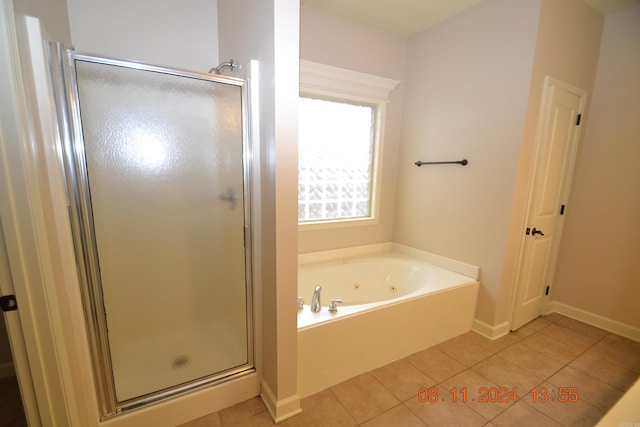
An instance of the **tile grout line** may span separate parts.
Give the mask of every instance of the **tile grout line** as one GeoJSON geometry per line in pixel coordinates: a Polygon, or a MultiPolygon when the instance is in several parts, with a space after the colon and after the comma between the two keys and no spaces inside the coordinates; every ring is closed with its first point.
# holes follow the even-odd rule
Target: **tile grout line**
{"type": "MultiPolygon", "coordinates": [[[[560,371],[568,367],[574,361],[596,345],[600,342],[606,337],[610,335],[610,333],[608,333],[602,337],[598,339],[592,344],[577,355],[572,358],[559,369],[552,374],[547,377],[544,381],[535,387],[540,387],[543,383],[547,382],[553,386],[558,387],[554,384],[550,382],[550,378],[552,377],[560,371]]],[[[556,419],[552,416],[543,412],[537,408],[529,404],[529,407],[535,410],[539,413],[551,419],[561,425],[566,426],[561,421],[556,419]]],[[[575,333],[585,336],[588,336],[581,333],[559,325],[558,326],[568,330],[575,333]]],[[[585,401],[586,404],[595,408],[600,411],[600,408],[597,407],[590,402],[585,401]]],[[[541,331],[551,325],[548,325],[533,333],[535,334],[541,331]]],[[[554,338],[544,335],[548,338],[558,342],[562,342],[554,338]]],[[[551,323],[556,325],[557,322],[551,323]]],[[[528,404],[526,400],[524,404],[528,404]]],[[[531,393],[529,392],[525,397],[531,393]]],[[[607,411],[603,411],[603,416],[605,412],[607,411]]],[[[572,344],[564,343],[570,345],[572,344]]],[[[530,347],[533,351],[534,349],[530,347]]]]}
{"type": "MultiPolygon", "coordinates": [[[[555,324],[559,327],[580,335],[587,337],[589,336],[578,331],[556,324],[563,319],[558,319],[555,321],[551,322],[527,336],[521,337],[513,343],[508,345],[502,349],[493,352],[489,349],[485,347],[482,347],[492,353],[490,355],[469,366],[468,366],[463,363],[453,355],[441,350],[440,351],[466,367],[466,369],[448,378],[437,384],[444,388],[443,383],[465,371],[466,370],[470,370],[475,366],[492,357],[512,346],[523,341],[532,336],[539,333],[550,326],[555,324]]],[[[567,362],[561,367],[546,377],[539,377],[543,380],[534,387],[539,387],[546,382],[556,386],[548,380],[567,366],[582,355],[602,341],[606,337],[610,335],[610,332],[605,335],[596,339],[596,341],[567,362]]],[[[489,423],[511,408],[517,403],[522,400],[527,396],[531,394],[529,390],[522,398],[518,398],[517,401],[494,416],[492,418],[488,419],[472,407],[469,407],[489,423]]],[[[528,405],[533,409],[542,415],[562,425],[562,422],[532,406],[528,405]]],[[[520,369],[522,369],[532,375],[537,376],[539,375],[517,365],[513,365],[520,369]]],[[[471,372],[485,379],[489,382],[494,383],[482,375],[474,371],[471,372]]],[[[552,337],[542,334],[546,337],[555,341],[562,342],[552,337]]],[[[600,408],[596,407],[590,402],[584,402],[599,410],[600,408]]],[[[537,351],[536,350],[523,343],[533,351],[537,351]]]]}
{"type": "Polygon", "coordinates": [[[360,426],[361,423],[359,422],[351,412],[344,404],[339,397],[335,394],[333,390],[333,386],[332,386],[328,388],[328,389],[334,397],[339,403],[352,420],[356,423],[356,426],[360,426]]]}
{"type": "MultiPolygon", "coordinates": [[[[607,380],[592,376],[590,372],[586,372],[570,365],[600,344],[605,346],[604,351],[609,347],[618,346],[617,342],[611,341],[608,346],[607,343],[601,344],[611,337],[618,335],[604,330],[605,334],[601,336],[594,336],[596,333],[590,333],[587,328],[588,333],[569,327],[559,324],[565,319],[571,319],[560,316],[553,321],[540,317],[548,323],[524,337],[512,335],[512,342],[504,342],[504,346],[491,344],[492,341],[485,337],[481,336],[482,340],[477,340],[476,337],[472,337],[468,344],[472,350],[476,350],[477,354],[472,356],[478,357],[478,355],[482,358],[469,365],[461,361],[455,354],[462,356],[468,355],[464,347],[456,349],[455,346],[450,347],[450,353],[440,348],[432,347],[464,368],[461,370],[441,380],[436,382],[430,375],[408,359],[411,355],[398,360],[405,360],[410,366],[426,376],[431,381],[435,381],[430,387],[440,387],[446,390],[445,384],[455,377],[468,371],[487,381],[487,385],[495,383],[483,375],[473,370],[478,365],[486,361],[494,356],[500,357],[507,361],[524,374],[531,375],[540,379],[540,382],[536,381],[535,387],[541,387],[546,383],[555,388],[559,387],[549,380],[566,368],[571,368],[595,381],[605,384],[614,389],[624,393],[624,391],[611,384],[607,380]],[[524,351],[540,352],[536,348],[532,347],[527,340],[539,334],[542,337],[570,347],[580,352],[569,351],[568,355],[571,356],[566,362],[547,356],[557,362],[562,362],[561,366],[552,372],[547,373],[543,376],[538,373],[529,371],[526,367],[514,363],[499,354],[518,344],[522,344],[528,348],[524,351]],[[557,333],[561,330],[579,336],[591,338],[593,342],[585,347],[560,340],[564,333],[557,333]],[[554,328],[555,337],[548,335],[543,331],[552,325],[557,325],[560,330],[554,328]]],[[[369,375],[391,396],[397,401],[389,408],[366,419],[361,422],[355,418],[353,414],[345,405],[335,392],[333,386],[327,389],[349,417],[355,426],[360,426],[397,408],[401,405],[407,410],[423,424],[428,425],[426,421],[422,419],[420,415],[411,410],[407,403],[414,399],[415,395],[404,399],[396,396],[390,388],[370,370],[364,373],[369,375]]],[[[493,414],[491,410],[487,416],[480,413],[477,407],[468,406],[473,412],[481,417],[484,421],[483,425],[489,424],[497,418],[501,416],[523,400],[529,409],[533,409],[540,415],[561,425],[566,426],[562,422],[554,418],[555,411],[548,414],[541,409],[544,407],[537,407],[527,401],[527,396],[531,395],[533,391],[530,390],[506,408],[502,409],[495,414],[493,414]]],[[[594,362],[600,360],[618,368],[624,369],[630,373],[635,374],[640,378],[640,372],[636,369],[632,369],[622,364],[622,361],[608,359],[600,355],[600,347],[597,352],[593,352],[594,362]]],[[[607,410],[603,409],[588,401],[581,399],[588,406],[604,414],[607,410]]],[[[548,372],[548,368],[553,367],[555,363],[550,366],[543,365],[540,370],[548,372]]],[[[263,410],[258,413],[252,415],[253,417],[267,411],[263,406],[263,410]]],[[[562,351],[551,353],[560,355],[562,351]]],[[[578,339],[577,344],[584,344],[578,339]]],[[[517,377],[518,373],[514,371],[514,375],[517,377]]],[[[462,357],[466,360],[469,357],[462,357]]],[[[445,366],[448,361],[444,361],[445,366]]],[[[509,332],[508,336],[513,332],[509,332]]],[[[569,325],[573,326],[571,322],[569,325]]]]}

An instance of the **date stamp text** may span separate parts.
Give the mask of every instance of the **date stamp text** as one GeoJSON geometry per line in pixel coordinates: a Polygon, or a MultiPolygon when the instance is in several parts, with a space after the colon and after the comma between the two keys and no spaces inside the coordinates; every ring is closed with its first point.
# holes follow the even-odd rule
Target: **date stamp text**
{"type": "Polygon", "coordinates": [[[436,403],[442,401],[447,401],[455,403],[465,403],[469,402],[488,403],[503,403],[516,402],[520,399],[525,397],[535,403],[545,403],[553,401],[557,401],[561,403],[576,403],[579,399],[579,395],[577,387],[559,387],[557,390],[557,395],[544,386],[536,387],[528,390],[524,393],[520,394],[516,387],[512,388],[504,387],[480,387],[476,389],[472,389],[468,387],[454,387],[444,393],[437,387],[419,387],[417,396],[419,401],[423,403],[436,403]]]}

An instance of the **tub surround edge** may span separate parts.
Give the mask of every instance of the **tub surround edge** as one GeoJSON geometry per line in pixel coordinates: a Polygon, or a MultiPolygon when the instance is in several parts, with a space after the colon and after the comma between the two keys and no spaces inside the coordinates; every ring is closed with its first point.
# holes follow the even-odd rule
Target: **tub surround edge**
{"type": "Polygon", "coordinates": [[[391,250],[398,252],[446,269],[472,278],[479,281],[480,267],[450,258],[446,257],[393,242],[391,242],[391,250]]]}
{"type": "Polygon", "coordinates": [[[394,251],[446,269],[469,277],[479,281],[480,267],[460,261],[390,241],[388,242],[321,251],[298,254],[298,264],[327,261],[335,259],[394,251]]]}
{"type": "Polygon", "coordinates": [[[298,254],[298,265],[303,264],[326,261],[336,259],[356,256],[368,254],[387,252],[391,250],[392,246],[391,242],[390,242],[358,246],[320,251],[298,254]]]}

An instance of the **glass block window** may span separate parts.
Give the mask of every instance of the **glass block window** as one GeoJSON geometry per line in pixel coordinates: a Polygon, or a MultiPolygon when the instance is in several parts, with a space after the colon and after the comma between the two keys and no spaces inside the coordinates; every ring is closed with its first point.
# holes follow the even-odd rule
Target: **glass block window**
{"type": "Polygon", "coordinates": [[[300,60],[299,128],[298,151],[298,221],[302,231],[376,224],[378,220],[378,204],[380,188],[384,123],[389,94],[400,82],[392,79],[304,60],[300,60]]]}
{"type": "Polygon", "coordinates": [[[372,193],[375,157],[375,124],[376,110],[375,106],[349,102],[301,96],[299,101],[299,136],[298,193],[298,219],[299,223],[366,218],[372,217],[372,193]]]}

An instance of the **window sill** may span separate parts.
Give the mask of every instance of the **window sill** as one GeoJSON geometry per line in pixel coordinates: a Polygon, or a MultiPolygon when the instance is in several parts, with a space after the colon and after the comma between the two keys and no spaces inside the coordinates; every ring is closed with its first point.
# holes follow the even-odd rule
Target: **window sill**
{"type": "Polygon", "coordinates": [[[306,222],[298,224],[298,232],[344,228],[376,225],[378,222],[378,218],[368,217],[366,218],[353,218],[334,220],[326,220],[314,222],[306,222]]]}

